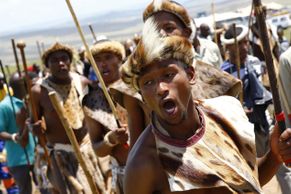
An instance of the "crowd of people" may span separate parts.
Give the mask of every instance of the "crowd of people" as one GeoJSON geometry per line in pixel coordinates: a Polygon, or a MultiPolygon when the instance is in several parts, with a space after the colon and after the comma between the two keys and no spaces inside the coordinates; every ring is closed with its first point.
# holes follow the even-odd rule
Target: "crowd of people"
{"type": "MultiPolygon", "coordinates": [[[[168,0],[153,0],[143,11],[143,28],[141,34],[123,42],[108,39],[106,36],[98,36],[90,48],[90,53],[83,48],[79,49],[77,54],[74,48],[59,42],[55,43],[42,54],[42,62],[45,68],[41,73],[35,64],[29,74],[14,72],[7,81],[3,75],[0,80],[0,140],[5,141],[5,148],[7,155],[7,166],[18,188],[9,193],[32,194],[36,189],[43,193],[89,193],[112,194],[225,193],[262,193],[262,187],[276,175],[283,194],[291,194],[291,171],[284,163],[291,162],[291,45],[283,36],[282,29],[278,29],[278,39],[274,39],[273,49],[274,62],[277,75],[281,102],[285,114],[286,128],[283,132],[279,130],[272,107],[272,94],[270,90],[264,57],[255,55],[263,50],[258,38],[251,38],[259,32],[256,22],[253,26],[236,25],[215,29],[213,36],[207,23],[197,27],[185,8],[179,3],[168,0]],[[93,191],[86,171],[81,164],[63,123],[50,98],[51,92],[55,92],[63,110],[63,116],[73,132],[83,158],[97,191],[93,191]],[[113,110],[103,89],[110,93],[116,110],[113,110]],[[96,75],[94,64],[89,61],[91,53],[102,77],[96,75]],[[41,139],[45,139],[45,148],[40,145],[41,139]],[[27,87],[30,80],[33,88],[27,87]],[[104,89],[100,79],[104,80],[104,89]]],[[[274,38],[270,30],[270,40],[274,38]]]]}

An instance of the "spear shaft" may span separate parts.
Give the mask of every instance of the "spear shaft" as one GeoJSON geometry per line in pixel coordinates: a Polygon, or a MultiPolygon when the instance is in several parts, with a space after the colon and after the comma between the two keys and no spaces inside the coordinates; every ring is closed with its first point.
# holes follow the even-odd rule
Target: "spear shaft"
{"type": "Polygon", "coordinates": [[[18,73],[21,78],[21,72],[19,64],[19,62],[18,58],[15,44],[15,40],[13,39],[11,39],[13,51],[14,55],[17,68],[18,73]]]}
{"type": "MultiPolygon", "coordinates": [[[[271,50],[267,28],[265,20],[265,16],[262,5],[261,0],[253,0],[253,4],[259,28],[259,32],[261,41],[263,48],[264,55],[267,67],[270,84],[273,97],[274,110],[275,110],[276,118],[281,134],[286,128],[284,114],[282,110],[279,94],[278,87],[277,77],[275,71],[272,52],[271,50]]],[[[291,165],[291,159],[285,162],[286,165],[289,166],[291,165]]]]}
{"type": "Polygon", "coordinates": [[[93,28],[91,24],[89,24],[89,27],[93,37],[96,42],[97,40],[96,35],[93,28]]]}
{"type": "MultiPolygon", "coordinates": [[[[17,44],[17,46],[20,50],[21,55],[23,63],[24,73],[25,71],[26,83],[27,89],[29,97],[29,99],[31,110],[32,115],[34,122],[38,121],[38,113],[37,113],[31,89],[32,88],[32,84],[30,79],[28,75],[28,72],[26,60],[24,49],[26,45],[25,44],[24,42],[21,42],[17,44]]],[[[44,135],[40,135],[42,136],[38,136],[39,142],[39,143],[44,150],[45,156],[47,160],[49,166],[52,166],[49,164],[51,164],[48,151],[45,145],[45,139],[44,135]]]]}

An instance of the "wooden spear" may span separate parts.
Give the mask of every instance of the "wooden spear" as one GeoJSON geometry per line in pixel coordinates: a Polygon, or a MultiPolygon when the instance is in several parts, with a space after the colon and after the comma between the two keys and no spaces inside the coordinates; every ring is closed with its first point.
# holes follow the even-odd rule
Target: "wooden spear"
{"type": "Polygon", "coordinates": [[[215,11],[215,7],[214,0],[213,0],[211,4],[211,9],[213,17],[213,22],[214,36],[215,43],[218,45],[218,39],[216,30],[216,26],[215,11]]]}
{"type": "Polygon", "coordinates": [[[101,85],[101,87],[106,98],[115,117],[116,118],[117,126],[120,127],[120,123],[118,121],[118,116],[116,108],[113,102],[111,97],[108,92],[105,84],[101,74],[97,66],[90,50],[86,41],[82,30],[75,13],[72,6],[70,2],[70,0],[66,0],[67,5],[69,9],[74,21],[77,28],[80,36],[85,47],[86,51],[88,54],[89,60],[98,78],[98,80],[101,85]]]}
{"type": "Polygon", "coordinates": [[[91,189],[92,193],[97,194],[99,194],[99,190],[98,192],[96,185],[93,180],[93,178],[89,171],[81,152],[80,149],[79,145],[72,128],[70,126],[67,120],[64,116],[64,112],[63,108],[60,103],[60,101],[56,95],[56,93],[54,92],[50,92],[49,95],[51,101],[53,106],[57,113],[60,119],[68,137],[73,148],[77,158],[83,170],[91,189]]]}
{"type": "MultiPolygon", "coordinates": [[[[31,89],[32,88],[32,84],[31,80],[28,75],[27,65],[26,60],[24,49],[26,45],[25,44],[24,42],[19,42],[17,45],[17,46],[20,50],[21,55],[23,64],[23,68],[25,73],[25,77],[27,89],[29,97],[29,101],[31,109],[32,116],[33,118],[33,122],[39,121],[38,120],[38,113],[37,113],[31,89]]],[[[43,135],[39,135],[38,137],[39,143],[44,150],[45,156],[47,160],[48,164],[48,166],[52,166],[49,164],[51,164],[48,151],[46,147],[46,143],[45,136],[43,135]]]]}
{"type": "MultiPolygon", "coordinates": [[[[241,79],[240,70],[241,64],[240,57],[239,44],[237,40],[236,29],[236,25],[234,22],[232,26],[233,28],[234,35],[235,45],[236,59],[236,63],[237,75],[238,79],[241,79]]],[[[243,103],[243,88],[242,88],[239,94],[239,98],[242,105],[243,103]]]]}
{"type": "MultiPolygon", "coordinates": [[[[36,41],[37,48],[40,59],[40,62],[42,58],[42,53],[39,41],[36,41]]],[[[44,64],[41,62],[41,68],[44,72],[45,69],[44,64]]]]}
{"type": "MultiPolygon", "coordinates": [[[[279,94],[278,88],[277,77],[275,71],[272,55],[272,52],[270,46],[268,33],[266,24],[265,20],[266,18],[265,17],[261,0],[253,0],[254,8],[256,14],[256,18],[259,26],[259,32],[261,41],[263,48],[266,63],[270,82],[271,89],[273,97],[273,101],[276,117],[281,134],[286,128],[284,114],[282,110],[279,94]]],[[[286,166],[291,166],[291,159],[286,161],[285,162],[286,166]]]]}
{"type": "Polygon", "coordinates": [[[20,69],[19,62],[18,58],[15,44],[15,40],[13,39],[11,39],[13,51],[14,55],[17,68],[17,69],[19,76],[20,78],[21,76],[21,70],[20,69]]]}
{"type": "Polygon", "coordinates": [[[10,77],[11,73],[8,65],[5,65],[6,70],[9,77],[10,77]]]}
{"type": "Polygon", "coordinates": [[[94,40],[97,41],[96,35],[93,28],[91,24],[89,24],[89,27],[92,34],[94,40]]]}

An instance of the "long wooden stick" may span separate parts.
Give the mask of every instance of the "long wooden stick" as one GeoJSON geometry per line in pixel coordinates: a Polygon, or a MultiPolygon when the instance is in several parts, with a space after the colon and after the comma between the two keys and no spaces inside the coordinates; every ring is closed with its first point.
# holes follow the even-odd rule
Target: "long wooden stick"
{"type": "Polygon", "coordinates": [[[8,65],[5,65],[5,67],[9,78],[11,75],[11,73],[8,65]]]}
{"type": "MultiPolygon", "coordinates": [[[[235,45],[236,59],[236,63],[237,75],[238,79],[241,79],[240,70],[241,66],[240,55],[239,44],[237,40],[236,31],[236,25],[235,23],[232,25],[234,34],[235,45]]],[[[242,88],[239,94],[239,98],[242,105],[243,103],[243,88],[242,88]]]]}
{"type": "Polygon", "coordinates": [[[111,97],[108,92],[105,84],[101,74],[96,64],[91,52],[85,39],[84,35],[77,18],[75,13],[70,2],[70,0],[66,0],[67,5],[69,9],[74,21],[77,28],[80,36],[85,47],[86,51],[88,54],[89,60],[96,74],[101,85],[101,87],[106,98],[115,117],[118,125],[120,126],[119,122],[118,121],[118,116],[116,108],[113,102],[111,97]]]}
{"type": "Polygon", "coordinates": [[[97,41],[96,35],[93,28],[91,24],[89,24],[89,28],[92,34],[94,40],[97,41]]]}
{"type": "MultiPolygon", "coordinates": [[[[265,17],[261,0],[253,0],[254,8],[256,15],[257,21],[258,21],[260,37],[263,48],[266,63],[270,82],[271,89],[273,97],[273,101],[276,117],[280,131],[283,132],[286,128],[284,117],[284,114],[282,110],[279,94],[278,88],[277,77],[275,71],[273,60],[272,53],[270,46],[268,33],[266,24],[265,19],[265,17]]],[[[291,159],[287,161],[285,161],[286,166],[291,166],[291,159]]]]}
{"type": "Polygon", "coordinates": [[[213,17],[213,22],[214,36],[215,43],[218,45],[218,39],[216,30],[216,26],[215,11],[215,7],[214,0],[213,0],[211,4],[211,9],[213,17]]]}
{"type": "MultiPolygon", "coordinates": [[[[32,87],[31,79],[29,77],[27,67],[26,59],[24,50],[25,46],[26,46],[24,42],[19,42],[17,45],[17,46],[20,50],[21,55],[23,64],[23,68],[25,73],[25,77],[27,88],[28,93],[29,97],[29,101],[34,122],[35,122],[39,120],[38,115],[34,102],[34,100],[31,89],[32,87]]],[[[38,137],[39,143],[44,150],[45,156],[47,160],[49,166],[51,166],[51,163],[48,151],[46,147],[46,143],[45,136],[43,135],[39,135],[38,137]]]]}
{"type": "Polygon", "coordinates": [[[20,78],[21,76],[21,72],[19,64],[19,62],[18,58],[15,44],[15,40],[13,39],[11,39],[13,51],[15,59],[17,70],[20,78]]]}
{"type": "MultiPolygon", "coordinates": [[[[36,41],[37,48],[40,59],[41,62],[42,57],[42,53],[39,41],[36,41]]],[[[41,64],[41,69],[44,70],[45,70],[44,64],[42,62],[41,64]]]]}
{"type": "Polygon", "coordinates": [[[49,95],[51,101],[53,106],[57,113],[60,119],[68,137],[73,148],[77,158],[86,176],[88,182],[90,186],[92,193],[97,194],[99,194],[99,190],[98,192],[96,185],[93,180],[93,178],[89,171],[81,152],[80,149],[79,145],[72,128],[70,126],[67,120],[64,116],[64,112],[63,108],[59,102],[60,102],[55,92],[50,92],[49,95]]]}

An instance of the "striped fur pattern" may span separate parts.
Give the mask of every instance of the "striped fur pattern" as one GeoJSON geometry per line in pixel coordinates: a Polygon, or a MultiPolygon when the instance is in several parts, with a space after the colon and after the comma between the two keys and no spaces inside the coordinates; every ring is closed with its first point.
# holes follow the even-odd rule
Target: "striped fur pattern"
{"type": "Polygon", "coordinates": [[[137,79],[142,69],[150,64],[155,61],[159,61],[169,59],[175,59],[184,63],[185,65],[192,66],[194,65],[194,56],[195,52],[193,47],[190,41],[183,37],[177,36],[164,36],[160,34],[157,30],[157,25],[153,19],[154,18],[149,18],[145,23],[142,34],[142,38],[135,51],[121,67],[122,77],[123,81],[138,91],[137,79]]]}
{"type": "Polygon", "coordinates": [[[180,4],[170,0],[153,0],[152,3],[149,4],[145,10],[144,9],[143,18],[144,22],[156,13],[162,11],[168,12],[173,14],[177,16],[185,25],[186,26],[192,31],[191,35],[189,39],[191,41],[193,40],[196,34],[196,27],[193,21],[185,8],[181,5],[180,4]]]}

